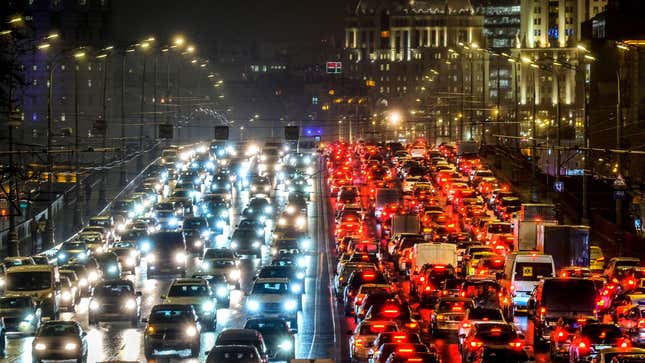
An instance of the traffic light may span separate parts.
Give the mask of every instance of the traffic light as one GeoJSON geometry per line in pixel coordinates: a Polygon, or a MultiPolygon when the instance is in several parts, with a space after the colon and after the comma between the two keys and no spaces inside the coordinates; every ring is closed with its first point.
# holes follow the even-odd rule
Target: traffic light
{"type": "Polygon", "coordinates": [[[160,139],[170,139],[174,138],[174,129],[173,125],[169,124],[161,124],[159,125],[158,126],[158,134],[160,139]]]}
{"type": "Polygon", "coordinates": [[[297,141],[299,138],[299,127],[297,126],[286,126],[284,129],[285,136],[285,140],[290,141],[297,141]]]}
{"type": "Polygon", "coordinates": [[[229,138],[229,127],[227,126],[215,126],[214,131],[214,139],[217,140],[228,140],[229,138]]]}

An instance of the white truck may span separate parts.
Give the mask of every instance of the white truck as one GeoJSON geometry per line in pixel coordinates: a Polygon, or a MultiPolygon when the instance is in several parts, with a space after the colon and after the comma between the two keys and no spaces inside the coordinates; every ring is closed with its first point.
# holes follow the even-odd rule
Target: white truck
{"type": "Polygon", "coordinates": [[[537,230],[539,225],[547,223],[550,224],[557,224],[557,220],[555,212],[555,205],[543,203],[526,203],[521,206],[520,211],[516,214],[512,220],[513,224],[513,233],[514,251],[530,251],[537,249],[537,230]]]}
{"type": "Polygon", "coordinates": [[[410,261],[409,266],[410,274],[418,272],[422,266],[427,264],[440,265],[450,265],[457,268],[457,260],[456,245],[451,243],[429,243],[419,243],[414,245],[410,252],[409,261],[410,261]]]}

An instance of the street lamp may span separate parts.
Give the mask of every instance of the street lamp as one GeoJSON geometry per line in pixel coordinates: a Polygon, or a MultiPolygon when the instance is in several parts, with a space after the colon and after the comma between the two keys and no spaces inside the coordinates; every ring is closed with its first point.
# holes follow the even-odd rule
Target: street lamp
{"type": "Polygon", "coordinates": [[[74,147],[76,183],[76,191],[75,189],[76,200],[74,212],[74,228],[82,226],[82,221],[80,199],[80,145],[79,114],[80,114],[78,97],[79,93],[79,82],[78,75],[80,66],[79,62],[83,60],[86,56],[85,52],[81,50],[74,53],[73,56],[75,60],[74,85],[74,108],[75,112],[74,119],[74,147]]]}

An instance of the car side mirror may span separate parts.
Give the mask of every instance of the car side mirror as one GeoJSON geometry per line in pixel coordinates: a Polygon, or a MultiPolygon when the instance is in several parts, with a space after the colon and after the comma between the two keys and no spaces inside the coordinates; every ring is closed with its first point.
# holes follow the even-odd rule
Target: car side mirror
{"type": "Polygon", "coordinates": [[[146,318],[142,318],[141,321],[142,323],[146,323],[147,324],[148,323],[148,319],[146,318]]]}
{"type": "Polygon", "coordinates": [[[86,337],[87,336],[87,332],[83,331],[81,334],[82,337],[86,337]]]}
{"type": "Polygon", "coordinates": [[[135,294],[137,297],[142,297],[142,292],[140,291],[136,291],[135,294]]]}

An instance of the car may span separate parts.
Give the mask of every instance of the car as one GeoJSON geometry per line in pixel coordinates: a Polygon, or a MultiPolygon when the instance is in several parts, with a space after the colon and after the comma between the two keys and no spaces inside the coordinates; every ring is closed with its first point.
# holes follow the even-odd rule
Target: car
{"type": "Polygon", "coordinates": [[[95,325],[102,321],[115,321],[124,320],[128,321],[132,327],[138,327],[141,310],[141,292],[135,290],[135,286],[133,282],[129,280],[109,280],[100,282],[94,287],[92,295],[89,301],[88,321],[90,325],[95,325]]]}
{"type": "Polygon", "coordinates": [[[43,323],[36,333],[32,343],[32,362],[39,363],[45,360],[60,359],[69,360],[73,359],[79,362],[87,362],[87,356],[88,346],[86,338],[87,334],[78,322],[72,321],[51,320],[43,323]]]}
{"type": "Polygon", "coordinates": [[[216,298],[217,302],[217,308],[230,308],[230,292],[235,286],[230,284],[227,277],[224,273],[220,273],[216,272],[211,274],[203,274],[199,273],[192,276],[194,278],[200,278],[206,280],[211,288],[216,298]]]}
{"type": "Polygon", "coordinates": [[[205,251],[200,267],[200,271],[207,274],[222,273],[226,275],[229,282],[235,285],[238,290],[240,288],[241,274],[239,267],[239,258],[236,252],[231,249],[210,249],[210,248],[205,251]]]}
{"type": "Polygon", "coordinates": [[[35,264],[34,260],[30,257],[26,256],[20,257],[21,256],[17,256],[13,257],[8,257],[4,258],[3,262],[2,262],[5,268],[7,269],[11,267],[27,265],[33,265],[35,264]]]}
{"type": "Polygon", "coordinates": [[[629,338],[625,337],[618,326],[614,324],[598,323],[592,323],[581,326],[571,340],[569,351],[569,362],[575,363],[589,361],[596,357],[601,350],[609,348],[625,348],[631,346],[629,338]]]}
{"type": "Polygon", "coordinates": [[[293,294],[301,294],[305,293],[304,288],[305,287],[304,280],[305,275],[303,271],[298,271],[295,267],[291,266],[263,266],[257,274],[255,278],[285,278],[289,279],[293,294]]]}
{"type": "Polygon", "coordinates": [[[278,317],[283,318],[288,321],[292,330],[297,331],[298,327],[298,309],[300,296],[292,292],[288,278],[263,278],[255,280],[247,299],[246,304],[246,309],[250,317],[278,317]]]}
{"type": "Polygon", "coordinates": [[[194,306],[202,327],[206,330],[211,331],[215,331],[217,324],[217,302],[214,298],[210,287],[207,281],[201,278],[177,278],[171,284],[166,294],[161,296],[164,303],[173,304],[188,304],[194,306]]]}
{"type": "Polygon", "coordinates": [[[484,347],[498,347],[502,346],[507,347],[509,346],[517,350],[531,350],[525,343],[523,336],[517,333],[516,328],[511,324],[488,322],[480,322],[473,325],[468,334],[463,339],[461,351],[462,362],[471,362],[484,347]]]}
{"type": "Polygon", "coordinates": [[[610,363],[615,362],[634,363],[641,362],[645,361],[645,349],[632,347],[627,347],[625,348],[609,348],[601,350],[597,356],[591,361],[594,363],[610,363]]]}
{"type": "Polygon", "coordinates": [[[182,232],[174,231],[162,231],[150,235],[151,243],[150,253],[146,256],[147,266],[147,277],[150,278],[155,275],[168,274],[178,274],[183,277],[186,272],[188,260],[188,254],[186,250],[186,246],[185,239],[182,232]]]}
{"type": "Polygon", "coordinates": [[[230,329],[230,328],[222,331],[218,336],[215,342],[215,346],[253,346],[259,355],[261,363],[268,363],[267,350],[263,335],[258,331],[254,329],[230,329]]]}
{"type": "MultiPolygon", "coordinates": [[[[371,343],[371,348],[368,354],[370,356],[369,363],[375,363],[382,354],[376,355],[376,351],[379,350],[382,345],[392,343],[396,344],[409,343],[415,344],[417,343],[421,343],[421,339],[419,334],[410,334],[405,332],[396,331],[392,332],[383,332],[378,334],[375,340],[371,343]]],[[[383,361],[388,358],[386,355],[383,359],[383,361]]]]}
{"type": "Polygon", "coordinates": [[[230,238],[230,248],[240,255],[253,255],[257,258],[260,258],[262,255],[262,247],[264,243],[260,239],[255,230],[245,229],[239,229],[239,228],[235,230],[230,238]]]}
{"type": "MultiPolygon", "coordinates": [[[[1,329],[0,333],[16,333],[30,335],[35,334],[41,324],[42,310],[31,296],[13,296],[9,295],[0,297],[0,314],[3,318],[4,322],[3,328],[1,329]]],[[[0,348],[4,340],[4,336],[0,336],[0,348]]]]}
{"type": "Polygon", "coordinates": [[[94,257],[98,264],[103,275],[105,279],[119,279],[121,276],[121,269],[122,267],[117,254],[113,252],[104,252],[106,253],[99,254],[94,257]]]}
{"type": "Polygon", "coordinates": [[[467,310],[475,307],[474,303],[472,299],[465,298],[441,297],[438,300],[434,310],[431,315],[430,330],[431,334],[435,336],[450,332],[457,332],[459,328],[467,310]]]}
{"type": "Polygon", "coordinates": [[[596,321],[591,317],[587,318],[583,317],[562,317],[557,320],[555,327],[551,332],[551,335],[549,341],[549,349],[550,357],[554,360],[560,359],[564,360],[568,360],[571,341],[574,335],[581,326],[587,323],[596,321]]]}
{"type": "Polygon", "coordinates": [[[472,326],[480,322],[495,322],[505,324],[507,323],[504,317],[502,310],[497,308],[481,308],[478,307],[467,310],[458,329],[458,343],[460,347],[465,336],[467,336],[472,326]]]}
{"type": "Polygon", "coordinates": [[[278,318],[257,318],[247,320],[243,329],[253,329],[259,331],[261,334],[267,349],[267,355],[270,360],[284,360],[288,362],[295,358],[295,339],[292,331],[285,320],[278,318]]]}
{"type": "Polygon", "coordinates": [[[84,259],[88,256],[90,251],[85,242],[77,241],[71,241],[62,243],[56,255],[58,264],[65,264],[70,260],[75,258],[80,259],[84,259]]]}
{"type": "Polygon", "coordinates": [[[484,346],[483,349],[478,350],[472,360],[473,363],[526,363],[531,362],[531,358],[528,353],[524,350],[509,346],[502,346],[496,345],[494,346],[484,346]]]}
{"type": "MultiPolygon", "coordinates": [[[[428,346],[422,343],[396,342],[398,343],[387,343],[381,344],[373,355],[369,360],[370,363],[384,363],[392,356],[401,356],[407,359],[408,358],[416,357],[417,353],[430,353],[428,346]]],[[[413,360],[415,363],[417,360],[413,360]]]]}
{"type": "Polygon", "coordinates": [[[384,320],[366,320],[356,325],[354,330],[348,330],[348,335],[351,335],[349,341],[349,355],[351,361],[364,360],[368,360],[372,342],[376,339],[379,334],[386,332],[395,332],[399,331],[399,328],[395,322],[384,320]]]}
{"type": "Polygon", "coordinates": [[[132,247],[113,247],[107,252],[114,253],[117,257],[118,262],[121,267],[122,271],[127,272],[134,275],[136,272],[136,268],[139,264],[140,259],[139,254],[136,248],[132,247]]]}
{"type": "Polygon", "coordinates": [[[69,312],[75,312],[77,302],[76,297],[78,296],[77,291],[77,286],[73,285],[69,278],[65,276],[59,276],[59,289],[60,293],[59,308],[62,312],[62,310],[69,312]]]}
{"type": "Polygon", "coordinates": [[[196,313],[192,305],[178,304],[160,304],[152,307],[149,318],[141,320],[146,324],[144,335],[144,353],[147,360],[153,359],[157,352],[161,352],[169,350],[190,350],[190,357],[195,358],[199,356],[201,346],[200,339],[201,327],[196,313]]]}
{"type": "Polygon", "coordinates": [[[242,363],[263,363],[263,361],[255,346],[247,345],[221,345],[217,346],[214,346],[212,350],[207,354],[206,363],[217,363],[221,362],[242,363]]]}

